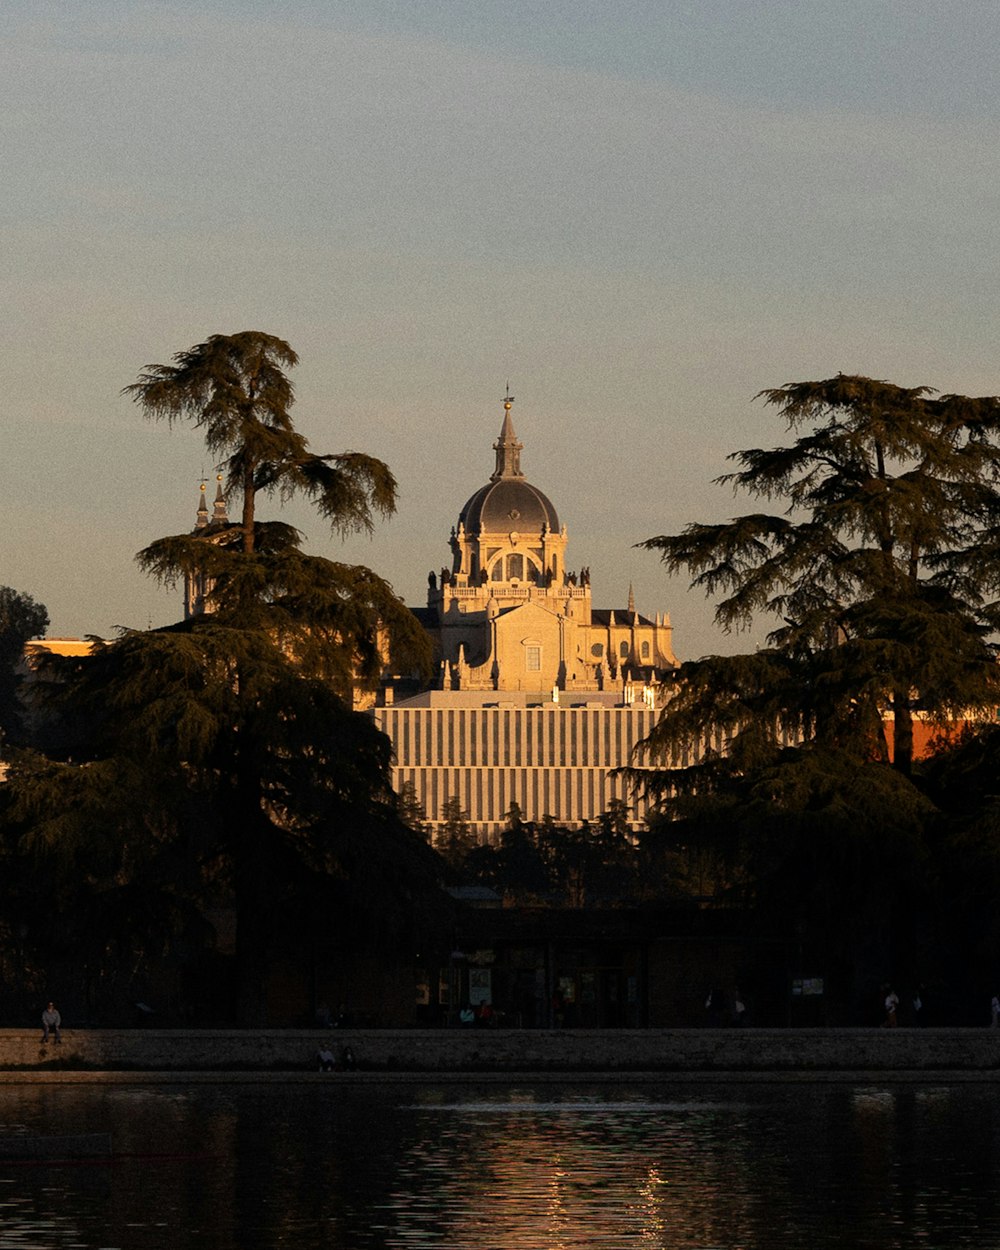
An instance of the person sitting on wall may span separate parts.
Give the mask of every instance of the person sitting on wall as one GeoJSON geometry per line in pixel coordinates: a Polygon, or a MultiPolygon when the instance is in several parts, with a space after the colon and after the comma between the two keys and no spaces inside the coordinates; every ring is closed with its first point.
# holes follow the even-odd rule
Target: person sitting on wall
{"type": "Polygon", "coordinates": [[[329,1072],[334,1070],[336,1065],[335,1057],[329,1049],[324,1046],[319,1049],[317,1053],[317,1070],[325,1072],[329,1072]]]}
{"type": "Polygon", "coordinates": [[[41,1019],[43,1027],[42,1045],[47,1044],[50,1030],[54,1033],[55,1043],[61,1043],[61,1015],[51,1000],[42,1014],[41,1019]]]}
{"type": "Polygon", "coordinates": [[[470,1004],[464,1003],[459,1013],[459,1021],[462,1026],[471,1026],[475,1023],[476,1015],[470,1004]]]}
{"type": "Polygon", "coordinates": [[[476,1011],[476,1023],[478,1027],[483,1028],[489,1027],[493,1024],[494,1018],[493,1008],[488,1001],[481,1002],[476,1011]]]}

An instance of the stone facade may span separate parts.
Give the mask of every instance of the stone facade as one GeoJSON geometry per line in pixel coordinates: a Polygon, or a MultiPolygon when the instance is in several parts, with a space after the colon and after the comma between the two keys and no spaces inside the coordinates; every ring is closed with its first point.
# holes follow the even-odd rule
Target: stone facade
{"type": "Polygon", "coordinates": [[[512,804],[516,804],[526,820],[540,820],[549,814],[556,823],[576,826],[610,810],[617,801],[628,805],[630,823],[640,823],[645,807],[632,796],[628,783],[613,771],[629,760],[633,747],[652,730],[658,715],[655,705],[623,703],[620,694],[595,692],[576,702],[533,699],[527,692],[503,692],[485,698],[473,691],[432,691],[377,710],[378,725],[394,740],[394,789],[411,788],[433,829],[446,819],[446,803],[455,798],[475,829],[487,835],[502,828],[512,804]]]}
{"type": "Polygon", "coordinates": [[[601,691],[629,703],[637,690],[655,689],[677,668],[669,616],[657,614],[652,620],[637,613],[631,591],[627,605],[618,609],[593,609],[589,568],[572,571],[566,566],[567,530],[547,496],[527,481],[520,467],[521,443],[517,440],[511,416],[512,398],[506,397],[501,433],[494,445],[497,465],[489,481],[466,501],[451,537],[452,566],[430,574],[427,608],[418,614],[433,636],[439,652],[439,689],[453,691],[494,691],[568,695],[601,691]]]}

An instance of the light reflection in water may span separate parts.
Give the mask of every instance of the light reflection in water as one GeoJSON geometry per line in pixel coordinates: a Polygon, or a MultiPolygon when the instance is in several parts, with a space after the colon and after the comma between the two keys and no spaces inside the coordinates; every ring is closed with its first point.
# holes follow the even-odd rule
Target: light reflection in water
{"type": "Polygon", "coordinates": [[[245,1250],[414,1250],[620,1250],[793,1250],[848,1246],[909,1250],[915,1247],[993,1249],[1000,1243],[1000,1115],[989,1085],[921,1088],[787,1083],[745,1086],[526,1090],[384,1087],[330,1080],[307,1085],[156,1090],[67,1087],[4,1090],[1,1131],[111,1131],[118,1157],[112,1168],[17,1168],[0,1161],[0,1246],[23,1250],[78,1248],[245,1250]]]}
{"type": "Polygon", "coordinates": [[[731,1129],[747,1119],[730,1104],[630,1102],[609,1104],[592,1101],[585,1103],[502,1104],[479,1102],[448,1107],[448,1123],[399,1164],[398,1187],[390,1198],[395,1218],[392,1246],[435,1244],[515,1250],[575,1250],[580,1247],[720,1245],[720,1233],[752,1224],[754,1203],[749,1184],[748,1137],[731,1129]],[[414,1194],[422,1192],[428,1200],[414,1203],[414,1194]]]}

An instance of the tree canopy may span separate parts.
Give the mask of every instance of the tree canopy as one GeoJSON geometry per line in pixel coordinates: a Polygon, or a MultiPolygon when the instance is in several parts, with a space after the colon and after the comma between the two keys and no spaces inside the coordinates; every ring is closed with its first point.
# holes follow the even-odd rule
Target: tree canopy
{"type": "Polygon", "coordinates": [[[858,1005],[891,968],[915,981],[930,962],[933,886],[941,815],[915,771],[914,725],[921,721],[925,737],[993,714],[1000,700],[997,658],[1000,495],[1000,399],[947,395],[842,373],[825,381],[790,383],[757,396],[780,413],[792,438],[778,447],[734,452],[735,470],[717,480],[759,507],[721,523],[698,523],[641,544],[716,600],[716,621],[729,632],[767,621],[767,644],[743,654],[706,656],[683,664],[663,716],[639,750],[651,769],[631,773],[661,798],[663,818],[645,841],[663,864],[701,881],[717,905],[737,904],[756,936],[809,950],[836,982],[853,1018],[866,1018],[858,1005]]]}
{"type": "Polygon", "coordinates": [[[826,381],[794,383],[761,392],[759,398],[778,409],[795,438],[788,445],[733,453],[738,469],[718,480],[754,498],[783,505],[779,512],[751,512],[720,524],[691,524],[678,534],[648,539],[642,546],[659,553],[668,570],[692,574],[692,586],[719,598],[715,620],[727,630],[744,628],[762,616],[775,623],[766,648],[748,657],[709,657],[682,667],[676,698],[649,741],[648,748],[665,751],[713,733],[727,737],[730,752],[772,748],[782,739],[819,740],[891,761],[904,774],[912,770],[914,713],[944,720],[995,705],[999,693],[994,635],[1000,621],[1000,562],[996,558],[1000,505],[1000,399],[950,395],[842,374],[826,381]],[[886,722],[893,727],[890,742],[882,734],[886,722]]]}
{"type": "Polygon", "coordinates": [[[205,431],[207,446],[223,459],[226,493],[242,517],[156,541],[137,555],[141,565],[166,584],[184,577],[203,579],[205,610],[164,629],[129,632],[71,668],[64,696],[87,726],[64,762],[22,758],[11,773],[16,815],[39,846],[77,846],[94,837],[93,809],[101,808],[114,826],[113,778],[129,778],[129,819],[123,822],[111,879],[124,879],[120,860],[166,844],[187,846],[202,900],[230,898],[236,917],[236,1014],[242,1024],[264,1024],[266,963],[300,896],[325,897],[330,908],[349,906],[339,883],[349,874],[381,891],[382,932],[417,880],[432,881],[434,855],[398,820],[389,781],[390,744],[368,717],[351,709],[355,690],[375,679],[390,653],[398,664],[419,668],[428,662],[423,632],[389,585],[372,570],[304,553],[294,527],[258,517],[259,496],[306,494],[337,533],[371,528],[374,514],[392,512],[395,486],[383,463],[357,453],[316,456],[289,419],[293,390],[285,371],[297,358],[286,342],[255,331],[214,337],[175,357],[172,366],[150,365],[127,391],[151,418],[187,419],[205,431]],[[83,787],[89,797],[67,811],[66,799],[83,787]]]}
{"type": "Polygon", "coordinates": [[[310,452],[307,439],[295,429],[289,412],[296,396],[286,370],[298,364],[298,357],[286,341],[258,331],[246,331],[231,335],[216,335],[189,349],[175,354],[172,365],[150,364],[125,391],[151,419],[188,420],[204,431],[207,449],[221,460],[228,496],[242,499],[241,537],[244,551],[252,552],[256,544],[255,518],[257,494],[278,492],[284,499],[299,493],[311,499],[322,516],[341,534],[373,530],[375,513],[388,517],[395,509],[396,480],[384,462],[356,452],[320,455],[310,452]]]}
{"type": "Polygon", "coordinates": [[[23,660],[25,645],[29,640],[43,636],[49,624],[47,609],[28,594],[6,586],[0,586],[0,750],[5,742],[17,742],[22,735],[23,719],[18,697],[19,680],[18,669],[23,660]]]}

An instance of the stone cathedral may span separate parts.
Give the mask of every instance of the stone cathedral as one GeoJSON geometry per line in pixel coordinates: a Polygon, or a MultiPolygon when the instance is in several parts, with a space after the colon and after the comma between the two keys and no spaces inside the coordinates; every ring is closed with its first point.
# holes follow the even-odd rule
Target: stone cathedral
{"type": "Polygon", "coordinates": [[[432,830],[443,824],[446,803],[454,799],[474,829],[486,839],[501,829],[513,803],[526,819],[574,826],[596,819],[616,801],[626,802],[632,827],[641,825],[645,810],[613,770],[629,762],[632,747],[653,728],[676,667],[668,615],[643,616],[637,611],[631,588],[622,607],[593,608],[589,568],[569,569],[566,558],[568,533],[549,497],[525,478],[508,394],[490,479],[467,499],[450,536],[450,563],[428,577],[427,607],[415,612],[434,640],[439,666],[433,688],[399,699],[387,684],[374,715],[394,744],[394,787],[411,786],[432,830]]]}

